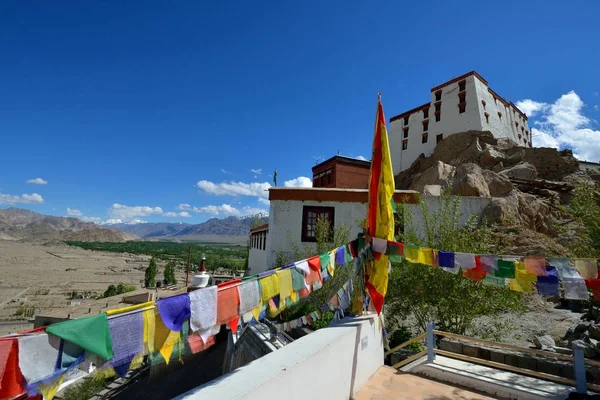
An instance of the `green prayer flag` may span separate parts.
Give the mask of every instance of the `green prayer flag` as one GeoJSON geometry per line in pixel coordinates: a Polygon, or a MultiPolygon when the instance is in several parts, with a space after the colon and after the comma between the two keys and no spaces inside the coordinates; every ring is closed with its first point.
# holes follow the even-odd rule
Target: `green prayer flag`
{"type": "Polygon", "coordinates": [[[487,274],[483,280],[483,283],[490,284],[494,286],[503,287],[507,286],[506,285],[506,278],[502,277],[495,276],[493,272],[491,272],[487,274]]]}
{"type": "Polygon", "coordinates": [[[515,262],[513,261],[502,260],[498,260],[498,269],[495,273],[496,278],[497,277],[508,278],[514,279],[515,277],[515,262]]]}
{"type": "Polygon", "coordinates": [[[320,255],[320,257],[321,271],[326,270],[330,262],[330,257],[329,253],[327,253],[320,255]]]}
{"type": "Polygon", "coordinates": [[[404,249],[402,245],[395,242],[388,241],[387,246],[387,253],[389,258],[391,262],[401,262],[403,261],[404,249]]]}
{"type": "Polygon", "coordinates": [[[70,320],[65,321],[50,325],[46,328],[46,332],[61,338],[97,355],[107,360],[112,359],[113,355],[112,343],[109,330],[107,315],[103,313],[98,315],[70,320]]]}
{"type": "Polygon", "coordinates": [[[305,278],[303,273],[299,271],[295,268],[291,268],[292,278],[292,284],[293,290],[297,292],[303,289],[306,289],[305,278]]]}
{"type": "Polygon", "coordinates": [[[344,256],[345,264],[347,264],[353,260],[353,258],[350,252],[348,245],[345,245],[344,248],[344,256]]]}

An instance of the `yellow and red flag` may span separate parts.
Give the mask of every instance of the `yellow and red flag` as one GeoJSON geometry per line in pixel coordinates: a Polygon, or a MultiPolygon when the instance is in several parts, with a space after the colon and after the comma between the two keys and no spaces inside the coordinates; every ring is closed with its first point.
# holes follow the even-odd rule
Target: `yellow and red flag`
{"type": "MultiPolygon", "coordinates": [[[[375,127],[369,183],[368,204],[366,226],[369,236],[389,240],[394,240],[394,225],[393,196],[395,189],[392,162],[390,154],[385,118],[380,96],[379,95],[375,123],[375,127]]],[[[374,261],[367,264],[365,285],[368,290],[374,306],[379,315],[383,307],[384,299],[387,293],[389,261],[387,255],[380,253],[374,253],[374,261]]]]}

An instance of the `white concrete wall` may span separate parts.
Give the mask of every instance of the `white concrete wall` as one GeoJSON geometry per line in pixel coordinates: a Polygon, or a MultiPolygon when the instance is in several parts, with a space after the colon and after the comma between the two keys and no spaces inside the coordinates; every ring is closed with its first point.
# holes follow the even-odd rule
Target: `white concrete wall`
{"type": "Polygon", "coordinates": [[[580,161],[579,165],[579,169],[583,171],[584,171],[589,169],[590,170],[600,171],[600,163],[594,162],[592,162],[580,161]]]}
{"type": "Polygon", "coordinates": [[[435,92],[431,92],[429,115],[428,139],[427,143],[422,143],[423,123],[423,111],[419,110],[409,116],[408,125],[409,129],[407,150],[402,151],[404,120],[400,119],[389,123],[390,146],[394,175],[407,168],[423,153],[426,157],[432,154],[437,143],[436,138],[439,133],[443,134],[445,138],[452,134],[472,130],[489,130],[498,138],[508,138],[525,147],[524,136],[519,141],[518,134],[525,135],[521,130],[522,125],[529,132],[526,140],[530,141],[531,135],[527,121],[516,112],[512,106],[508,108],[499,100],[495,101],[487,86],[472,74],[466,78],[465,93],[466,108],[464,113],[459,113],[459,81],[442,88],[440,122],[435,122],[435,92]],[[485,112],[489,112],[489,124],[485,118],[485,112]],[[515,126],[514,121],[519,121],[519,128],[515,126]],[[487,103],[484,111],[482,100],[487,103]],[[498,117],[498,112],[502,112],[502,118],[498,117]]]}
{"type": "MultiPolygon", "coordinates": [[[[482,212],[490,203],[493,198],[481,197],[461,197],[460,200],[459,212],[460,216],[458,221],[460,226],[464,226],[472,215],[481,216],[482,212]]],[[[421,209],[420,204],[405,204],[405,215],[410,212],[412,215],[412,219],[411,226],[419,237],[424,238],[425,226],[421,209]]],[[[440,207],[441,201],[440,197],[434,196],[422,196],[422,199],[427,206],[428,214],[431,215],[440,207]]]]}
{"type": "Polygon", "coordinates": [[[362,231],[360,227],[360,222],[366,218],[366,204],[362,203],[346,202],[348,203],[334,202],[302,201],[285,200],[270,200],[269,225],[269,234],[267,238],[267,265],[272,268],[276,263],[277,253],[281,252],[286,253],[290,262],[297,261],[293,259],[292,247],[288,238],[289,231],[292,242],[298,247],[302,249],[305,245],[315,248],[315,243],[301,241],[303,206],[330,207],[335,207],[334,218],[334,229],[344,225],[349,230],[349,239],[352,240],[356,238],[358,233],[362,231]]]}
{"type": "MultiPolygon", "coordinates": [[[[249,269],[249,275],[253,275],[268,270],[267,257],[267,251],[251,247],[249,253],[248,267],[249,269]]],[[[267,243],[268,241],[268,234],[267,236],[267,243]]]]}
{"type": "Polygon", "coordinates": [[[383,364],[383,348],[381,330],[376,317],[372,315],[358,318],[346,319],[297,340],[285,347],[267,355],[202,386],[191,390],[175,399],[200,400],[228,400],[233,399],[256,400],[276,399],[295,400],[320,399],[327,400],[347,400],[357,393],[368,380],[383,364]]]}

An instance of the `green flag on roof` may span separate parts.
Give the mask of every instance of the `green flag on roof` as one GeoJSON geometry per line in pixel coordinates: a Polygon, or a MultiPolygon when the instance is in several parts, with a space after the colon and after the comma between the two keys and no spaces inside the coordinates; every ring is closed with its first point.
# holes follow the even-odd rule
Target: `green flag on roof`
{"type": "Polygon", "coordinates": [[[54,335],[74,344],[107,360],[111,359],[113,355],[112,343],[109,331],[108,320],[106,314],[102,313],[94,316],[87,317],[64,321],[51,325],[46,328],[46,332],[54,335]]]}

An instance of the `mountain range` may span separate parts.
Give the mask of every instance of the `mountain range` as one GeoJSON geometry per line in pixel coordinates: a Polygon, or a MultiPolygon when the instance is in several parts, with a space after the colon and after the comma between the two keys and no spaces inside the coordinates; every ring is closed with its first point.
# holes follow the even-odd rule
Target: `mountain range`
{"type": "MultiPolygon", "coordinates": [[[[230,216],[223,219],[212,218],[205,222],[198,224],[176,223],[142,223],[132,224],[128,223],[105,225],[111,228],[134,234],[142,238],[171,238],[190,239],[208,236],[248,236],[253,221],[253,217],[238,217],[230,216]]],[[[267,223],[265,218],[261,222],[267,223]]]]}
{"type": "Polygon", "coordinates": [[[100,226],[90,222],[84,222],[76,218],[48,216],[24,209],[16,208],[8,208],[6,209],[0,209],[0,239],[9,240],[40,241],[63,240],[92,241],[102,241],[119,242],[136,239],[136,235],[118,230],[100,226]]]}

